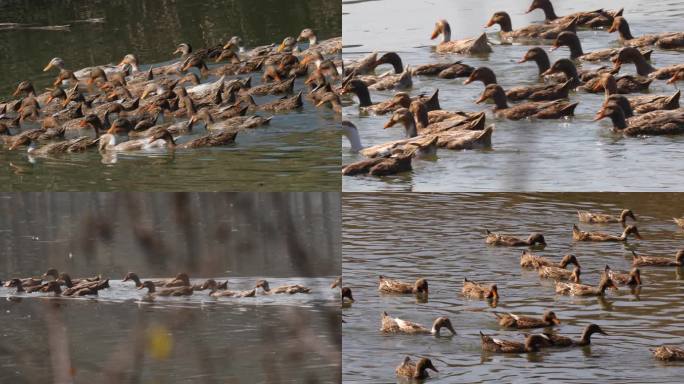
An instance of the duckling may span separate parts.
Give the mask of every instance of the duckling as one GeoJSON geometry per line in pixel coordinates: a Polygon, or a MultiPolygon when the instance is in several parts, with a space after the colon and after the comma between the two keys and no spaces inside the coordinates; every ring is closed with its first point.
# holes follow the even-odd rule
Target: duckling
{"type": "Polygon", "coordinates": [[[602,274],[602,276],[598,286],[594,287],[588,285],[576,283],[555,281],[555,292],[562,295],[585,296],[604,296],[606,288],[611,288],[614,290],[618,290],[617,286],[611,278],[606,274],[602,274]]]}
{"type": "Polygon", "coordinates": [[[538,271],[539,278],[553,279],[557,281],[570,281],[576,283],[580,283],[580,277],[581,271],[579,266],[575,266],[572,271],[566,269],[553,266],[542,266],[538,271]]]}
{"type": "Polygon", "coordinates": [[[428,369],[438,372],[429,358],[422,358],[416,363],[412,362],[409,356],[406,356],[402,364],[397,367],[395,371],[397,377],[402,377],[411,379],[422,380],[429,378],[428,369]]]}
{"type": "Polygon", "coordinates": [[[651,351],[655,359],[665,361],[684,361],[684,349],[678,347],[667,345],[663,345],[651,350],[651,351]]]}
{"type": "Polygon", "coordinates": [[[577,17],[563,24],[533,24],[513,31],[511,17],[505,12],[495,12],[484,27],[488,28],[496,24],[500,26],[501,30],[499,33],[503,41],[509,41],[521,39],[525,40],[536,39],[545,39],[549,40],[557,37],[562,31],[576,31],[577,23],[577,17]]]}
{"type": "Polygon", "coordinates": [[[640,271],[637,267],[633,267],[629,272],[617,272],[613,271],[608,268],[607,270],[610,277],[616,284],[621,285],[626,285],[632,287],[642,285],[640,271]]]}
{"type": "Polygon", "coordinates": [[[635,221],[637,220],[633,212],[629,209],[623,209],[619,216],[615,216],[608,214],[594,213],[586,211],[577,211],[579,221],[583,223],[599,224],[612,223],[618,223],[625,224],[627,219],[630,218],[635,221]]]}
{"type": "Polygon", "coordinates": [[[419,334],[430,334],[439,336],[441,328],[445,328],[449,330],[453,336],[457,333],[454,330],[450,320],[446,317],[439,317],[434,321],[431,330],[419,324],[397,318],[393,318],[383,311],[381,321],[381,332],[386,333],[396,333],[419,334]]]}
{"type": "Polygon", "coordinates": [[[507,340],[498,339],[484,334],[480,331],[482,350],[487,352],[504,353],[524,353],[537,352],[544,343],[544,337],[541,335],[529,335],[525,338],[525,342],[523,343],[507,340]]]}
{"type": "Polygon", "coordinates": [[[638,75],[663,80],[669,79],[671,77],[676,73],[684,69],[684,64],[677,64],[657,69],[650,65],[642,53],[637,49],[633,47],[625,47],[620,50],[617,56],[613,57],[612,60],[615,68],[620,68],[623,63],[631,63],[635,65],[638,75]]]}
{"type": "Polygon", "coordinates": [[[157,290],[154,283],[150,281],[145,281],[138,289],[148,288],[147,294],[151,297],[160,296],[188,296],[193,294],[193,287],[188,285],[186,286],[177,286],[172,288],[168,288],[162,289],[157,290]]]}
{"type": "MultiPolygon", "coordinates": [[[[534,117],[538,119],[557,119],[568,116],[573,116],[578,103],[571,103],[562,100],[558,100],[547,102],[528,102],[519,104],[509,107],[506,98],[506,94],[501,86],[494,84],[489,84],[485,89],[478,100],[475,101],[477,105],[489,99],[493,99],[496,105],[493,111],[495,115],[507,118],[513,120],[519,120],[525,118],[534,117]]],[[[566,89],[572,84],[569,80],[563,87],[566,89]]]]}
{"type": "Polygon", "coordinates": [[[539,233],[533,233],[525,240],[513,236],[497,233],[491,232],[485,228],[486,239],[485,237],[485,243],[490,245],[505,246],[533,246],[538,245],[545,246],[547,245],[543,235],[539,233]]]}
{"type": "Polygon", "coordinates": [[[533,0],[526,14],[531,12],[537,9],[541,9],[545,15],[545,22],[553,24],[565,23],[576,18],[578,27],[579,26],[590,28],[598,28],[610,26],[614,18],[622,14],[623,8],[616,11],[605,11],[601,9],[595,11],[583,12],[578,12],[561,17],[557,16],[551,3],[550,0],[533,0]]]}
{"type": "Polygon", "coordinates": [[[434,29],[431,35],[431,40],[436,39],[439,35],[443,35],[442,40],[434,49],[439,53],[448,53],[471,54],[477,55],[480,54],[487,54],[492,52],[491,46],[489,44],[486,34],[484,33],[477,38],[472,38],[460,40],[451,40],[451,31],[450,26],[446,20],[442,19],[437,21],[434,29]]]}
{"type": "Polygon", "coordinates": [[[636,226],[632,225],[626,226],[622,234],[619,236],[612,235],[599,232],[589,232],[581,231],[577,226],[573,224],[573,240],[578,241],[586,241],[609,242],[622,242],[627,241],[628,236],[633,234],[637,239],[642,239],[641,235],[640,235],[636,226]]]}
{"type": "Polygon", "coordinates": [[[209,296],[216,297],[236,297],[240,298],[249,297],[256,297],[256,288],[249,290],[241,291],[219,290],[218,285],[215,280],[211,279],[207,281],[207,287],[210,291],[209,296]]]}
{"type": "Polygon", "coordinates": [[[501,327],[520,329],[526,329],[539,328],[552,327],[556,325],[560,325],[561,323],[554,312],[546,310],[541,318],[525,316],[519,316],[512,313],[502,314],[494,312],[494,314],[497,318],[501,327]]]}
{"type": "Polygon", "coordinates": [[[632,251],[633,257],[632,265],[635,267],[642,266],[674,266],[678,267],[684,265],[684,250],[680,250],[675,253],[674,261],[672,258],[649,256],[640,256],[636,254],[636,252],[632,251]]]}
{"type": "Polygon", "coordinates": [[[549,332],[544,334],[549,342],[546,346],[562,347],[566,347],[575,346],[580,347],[587,346],[591,344],[591,337],[594,333],[598,333],[604,335],[608,334],[600,328],[597,324],[589,324],[584,330],[579,340],[575,340],[568,337],[558,335],[554,333],[549,332]]]}
{"type": "Polygon", "coordinates": [[[285,293],[289,294],[304,293],[310,293],[311,289],[301,285],[287,285],[278,287],[271,290],[267,281],[265,280],[258,280],[255,289],[262,288],[265,294],[281,294],[285,293]]]}
{"type": "Polygon", "coordinates": [[[644,35],[636,38],[632,35],[626,19],[622,15],[614,18],[613,22],[607,32],[611,33],[615,32],[619,33],[621,42],[625,45],[636,47],[655,45],[663,49],[676,49],[684,47],[684,32],[671,32],[665,33],[644,35]]]}
{"type": "Polygon", "coordinates": [[[414,284],[407,283],[387,278],[381,275],[379,278],[379,285],[378,290],[385,293],[404,294],[414,294],[425,295],[429,294],[428,281],[423,278],[418,279],[414,284]]]}
{"type": "Polygon", "coordinates": [[[546,258],[532,254],[529,250],[523,250],[521,256],[520,260],[520,264],[521,268],[538,269],[545,266],[563,268],[563,269],[569,264],[573,264],[578,267],[580,266],[578,260],[574,254],[568,254],[564,255],[560,262],[556,263],[546,258]]]}
{"type": "Polygon", "coordinates": [[[467,278],[464,278],[462,290],[462,294],[467,298],[480,299],[490,299],[494,301],[497,301],[499,297],[497,285],[493,284],[488,287],[476,282],[468,280],[467,278]]]}

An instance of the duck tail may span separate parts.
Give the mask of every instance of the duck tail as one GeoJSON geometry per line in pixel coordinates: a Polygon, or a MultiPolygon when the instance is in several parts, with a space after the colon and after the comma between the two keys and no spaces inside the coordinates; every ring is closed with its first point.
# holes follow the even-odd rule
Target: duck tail
{"type": "Polygon", "coordinates": [[[437,110],[441,109],[439,101],[439,89],[436,89],[434,93],[432,95],[425,103],[425,107],[426,107],[428,111],[437,110]]]}
{"type": "Polygon", "coordinates": [[[482,130],[485,126],[486,119],[486,115],[483,111],[482,113],[477,115],[473,121],[469,124],[469,130],[482,130]]]}
{"type": "Polygon", "coordinates": [[[499,313],[494,311],[493,314],[499,319],[503,318],[502,317],[499,313]]]}
{"type": "Polygon", "coordinates": [[[561,115],[564,116],[572,116],[574,115],[574,111],[578,104],[579,104],[577,101],[576,103],[572,103],[566,106],[561,109],[561,115]]]}
{"type": "Polygon", "coordinates": [[[481,143],[483,145],[489,147],[491,146],[491,137],[494,129],[494,125],[492,124],[484,129],[481,134],[480,134],[476,140],[477,141],[481,143]]]}
{"type": "Polygon", "coordinates": [[[653,50],[648,50],[643,52],[641,53],[646,61],[651,61],[651,56],[653,52],[653,50]]]}
{"type": "Polygon", "coordinates": [[[675,109],[679,107],[679,102],[681,94],[681,90],[677,90],[677,92],[671,96],[666,99],[666,105],[668,108],[675,109]]]}
{"type": "Polygon", "coordinates": [[[487,229],[485,227],[485,235],[489,235],[492,233],[487,229]]]}
{"type": "Polygon", "coordinates": [[[624,8],[620,8],[616,13],[615,11],[614,17],[622,16],[624,11],[624,8]]]}

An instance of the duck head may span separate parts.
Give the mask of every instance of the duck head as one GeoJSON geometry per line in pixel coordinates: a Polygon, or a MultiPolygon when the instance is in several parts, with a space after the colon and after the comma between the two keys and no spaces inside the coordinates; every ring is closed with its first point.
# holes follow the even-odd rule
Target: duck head
{"type": "Polygon", "coordinates": [[[442,42],[449,42],[451,37],[451,31],[449,23],[446,20],[442,19],[436,22],[432,33],[430,37],[431,41],[432,40],[436,39],[439,35],[443,35],[442,42]]]}
{"type": "Polygon", "coordinates": [[[258,280],[256,284],[255,289],[262,288],[265,292],[269,292],[270,291],[270,287],[268,281],[264,280],[258,280]]]}
{"type": "Polygon", "coordinates": [[[297,42],[304,41],[309,41],[309,45],[312,46],[316,45],[318,42],[317,36],[313,30],[309,28],[306,28],[301,31],[296,40],[297,42]]]}
{"type": "Polygon", "coordinates": [[[414,377],[417,378],[423,378],[428,376],[426,370],[429,369],[435,372],[439,372],[438,371],[434,366],[430,359],[426,358],[422,358],[417,362],[414,377]]]}
{"type": "Polygon", "coordinates": [[[172,53],[172,55],[181,54],[183,57],[188,55],[188,54],[192,53],[192,48],[190,44],[186,43],[182,43],[177,46],[176,50],[172,53]]]}
{"type": "Polygon", "coordinates": [[[156,290],[156,288],[153,282],[151,281],[146,281],[136,288],[139,290],[145,288],[149,289],[148,290],[148,293],[154,293],[156,290]]]}
{"type": "Polygon", "coordinates": [[[486,67],[479,67],[474,70],[464,82],[464,84],[468,84],[474,81],[480,81],[486,86],[492,84],[496,84],[497,82],[496,76],[490,68],[486,67]]]}
{"type": "Polygon", "coordinates": [[[345,298],[352,302],[354,302],[355,301],[353,297],[351,289],[348,287],[343,287],[341,290],[341,297],[343,302],[345,299],[345,298]]]}
{"type": "Polygon", "coordinates": [[[63,69],[65,64],[63,59],[62,59],[58,57],[54,57],[46,66],[43,70],[43,72],[45,72],[53,68],[63,69]]]}
{"type": "Polygon", "coordinates": [[[433,323],[433,325],[431,330],[431,334],[439,336],[441,328],[445,328],[449,330],[450,331],[452,335],[456,335],[456,333],[449,318],[447,317],[438,317],[433,323]]]}
{"type": "Polygon", "coordinates": [[[136,286],[136,287],[140,287],[142,284],[137,274],[133,272],[128,272],[124,277],[121,282],[134,281],[134,282],[136,286]]]}
{"type": "Polygon", "coordinates": [[[510,16],[505,12],[500,11],[493,14],[489,20],[483,27],[488,28],[496,24],[498,24],[503,32],[512,32],[512,24],[510,16]]]}
{"type": "Polygon", "coordinates": [[[561,323],[559,319],[557,317],[554,311],[546,311],[543,316],[543,320],[548,323],[552,323],[558,325],[562,324],[561,323]]]}
{"type": "Polygon", "coordinates": [[[629,26],[625,18],[621,16],[616,16],[613,20],[612,24],[607,31],[608,33],[619,32],[621,38],[626,40],[630,40],[634,38],[631,33],[629,26]]]}
{"type": "Polygon", "coordinates": [[[492,284],[486,296],[487,299],[490,299],[495,301],[499,299],[498,288],[496,284],[492,284]]]}
{"type": "Polygon", "coordinates": [[[420,278],[415,282],[414,287],[414,293],[423,294],[427,294],[429,293],[428,282],[425,278],[420,278]]]}

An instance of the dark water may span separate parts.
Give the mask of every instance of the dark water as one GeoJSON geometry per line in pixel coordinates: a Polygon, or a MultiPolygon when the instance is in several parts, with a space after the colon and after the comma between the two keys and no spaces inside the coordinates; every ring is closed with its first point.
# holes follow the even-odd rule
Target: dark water
{"type": "MultiPolygon", "coordinates": [[[[495,118],[488,111],[487,124],[496,124],[492,139],[493,150],[459,151],[439,149],[436,161],[413,161],[413,172],[389,178],[363,177],[345,177],[342,184],[345,191],[393,190],[400,191],[622,191],[680,191],[682,183],[681,174],[684,156],[681,150],[682,136],[668,137],[626,138],[613,134],[608,119],[598,122],[591,121],[601,104],[604,94],[571,93],[570,101],[579,102],[574,118],[567,120],[510,121],[495,118]]],[[[484,58],[447,54],[435,54],[430,47],[438,43],[429,39],[436,20],[444,18],[451,24],[452,40],[478,36],[485,30],[483,26],[495,11],[507,11],[515,29],[544,19],[540,10],[524,15],[532,0],[488,0],[475,2],[440,0],[345,1],[343,7],[344,58],[349,61],[374,51],[397,51],[406,66],[460,60],[474,67],[487,66],[493,70],[503,88],[537,83],[538,70],[534,63],[516,64],[530,47],[526,45],[494,45],[492,54],[484,58]]],[[[651,33],[680,31],[684,5],[682,1],[652,1],[612,0],[600,1],[553,1],[557,15],[600,8],[613,9],[625,8],[624,14],[635,36],[651,33]]],[[[463,78],[448,80],[414,76],[412,95],[439,90],[442,109],[470,111],[491,110],[492,104],[474,104],[484,88],[480,82],[463,85],[463,78]]],[[[403,129],[381,129],[390,116],[358,117],[358,104],[355,102],[342,113],[357,125],[365,147],[403,138],[403,129]]],[[[597,30],[580,30],[578,34],[585,52],[619,46],[617,35],[597,30]]],[[[657,68],[683,62],[682,52],[655,50],[652,64],[657,68]]],[[[673,94],[677,88],[662,81],[654,81],[649,89],[652,94],[673,94]]],[[[361,156],[350,153],[348,141],[343,140],[343,164],[359,160],[361,156]]],[[[565,47],[549,53],[551,62],[569,56],[569,50],[565,47]]],[[[382,101],[392,95],[392,91],[371,93],[372,101],[382,101]]],[[[498,42],[498,26],[486,30],[491,41],[498,42]]],[[[625,65],[619,74],[635,74],[634,65],[625,65]]],[[[390,70],[389,65],[378,68],[378,73],[390,70]]],[[[588,68],[611,63],[584,64],[588,68]]]]}
{"type": "MultiPolygon", "coordinates": [[[[581,263],[584,283],[596,284],[600,270],[608,263],[614,270],[628,270],[631,265],[631,250],[648,255],[672,256],[684,243],[684,232],[676,227],[671,218],[684,216],[684,204],[680,194],[565,194],[343,194],[343,272],[346,285],[352,288],[356,302],[343,310],[343,378],[348,383],[395,382],[394,368],[401,363],[405,355],[430,357],[440,372],[429,382],[440,383],[471,382],[646,382],[669,383],[680,382],[684,364],[659,362],[653,359],[648,349],[664,343],[684,345],[684,333],[680,325],[684,312],[681,306],[684,270],[675,268],[641,267],[643,286],[638,293],[624,287],[602,299],[555,295],[552,280],[540,280],[535,272],[523,270],[519,266],[520,248],[485,246],[483,228],[524,237],[531,232],[542,232],[548,244],[546,249],[534,252],[557,261],[565,253],[574,253],[581,263]],[[522,340],[521,331],[500,329],[492,310],[538,316],[546,309],[553,309],[563,323],[556,329],[560,334],[577,337],[588,323],[598,323],[610,336],[595,335],[589,348],[543,350],[539,353],[503,356],[481,352],[480,331],[505,339],[522,340]],[[571,228],[577,222],[576,209],[617,214],[623,208],[632,208],[638,220],[637,225],[644,239],[620,243],[577,243],[572,241],[571,228]],[[383,336],[379,331],[381,311],[429,326],[437,316],[449,316],[457,333],[454,338],[410,335],[383,336]],[[408,282],[424,276],[430,283],[429,303],[419,303],[411,296],[382,296],[377,293],[377,277],[381,274],[408,282]],[[460,293],[463,277],[478,281],[497,283],[501,297],[495,310],[482,301],[464,299],[460,293]]],[[[619,233],[620,225],[582,225],[582,229],[619,233]]]]}
{"type": "Polygon", "coordinates": [[[338,292],[328,287],[340,272],[339,217],[339,194],[87,194],[34,193],[0,195],[3,215],[0,221],[1,278],[38,275],[51,266],[75,276],[102,275],[110,279],[111,288],[101,291],[97,298],[55,298],[45,294],[15,294],[14,289],[0,288],[0,308],[5,326],[0,338],[0,382],[135,382],[268,383],[339,382],[341,337],[338,292]],[[145,300],[143,292],[120,280],[127,271],[136,271],[142,278],[169,277],[184,270],[196,284],[210,277],[228,281],[232,290],[251,289],[259,278],[267,278],[272,287],[284,284],[304,284],[312,289],[311,294],[262,296],[238,299],[208,297],[208,291],[198,291],[188,297],[145,300]]]}
{"type": "MultiPolygon", "coordinates": [[[[69,30],[4,29],[0,27],[0,100],[7,99],[20,80],[32,80],[38,90],[52,83],[56,72],[42,72],[42,68],[55,56],[63,58],[69,68],[75,69],[120,61],[126,53],[135,53],[145,69],[152,65],[169,62],[177,45],[185,41],[196,48],[216,45],[235,35],[241,36],[246,47],[279,42],[286,36],[296,36],[303,28],[312,27],[322,39],[341,35],[341,18],[339,1],[300,0],[295,2],[227,0],[206,1],[121,0],[117,1],[11,1],[0,4],[0,23],[16,23],[36,27],[70,24],[69,30]]],[[[276,115],[269,126],[239,135],[235,145],[218,148],[170,152],[165,151],[118,155],[116,159],[104,158],[95,152],[42,159],[32,159],[23,151],[11,152],[0,149],[0,162],[5,170],[0,173],[0,183],[6,191],[54,190],[61,191],[103,191],[116,190],[167,191],[258,190],[272,191],[307,190],[339,190],[339,132],[335,125],[336,114],[325,108],[316,108],[307,100],[301,111],[276,115]]],[[[303,89],[303,80],[297,80],[295,90],[303,89]]],[[[273,97],[257,98],[257,104],[269,101],[273,97]]],[[[253,84],[259,84],[259,75],[254,74],[253,84]]],[[[201,127],[196,133],[204,134],[201,127]]]]}

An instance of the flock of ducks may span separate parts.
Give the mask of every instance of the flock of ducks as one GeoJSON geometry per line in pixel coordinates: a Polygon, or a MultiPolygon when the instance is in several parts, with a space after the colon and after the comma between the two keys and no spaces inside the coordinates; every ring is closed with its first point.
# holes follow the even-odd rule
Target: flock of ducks
{"type": "Polygon", "coordinates": [[[342,48],[341,37],[320,41],[314,31],[308,28],[301,31],[297,38],[286,37],[280,45],[273,44],[245,50],[239,37],[234,36],[224,44],[196,50],[186,43],[180,44],[175,52],[180,58],[170,64],[142,69],[135,54],[126,54],[118,65],[102,65],[73,71],[63,59],[56,57],[49,62],[43,71],[56,71],[57,75],[52,87],[43,92],[37,91],[30,80],[20,82],[13,95],[16,99],[0,103],[0,139],[9,151],[24,148],[33,156],[51,156],[97,149],[102,152],[223,146],[233,144],[239,132],[269,124],[273,113],[285,113],[300,109],[306,99],[320,107],[336,105],[336,96],[331,88],[338,78],[339,55],[342,48]],[[274,100],[256,103],[254,98],[269,95],[282,96],[274,100]],[[295,90],[296,78],[305,78],[305,89],[295,90]],[[203,125],[206,133],[193,137],[188,135],[203,125]],[[252,76],[260,73],[261,84],[252,85],[252,76]],[[209,67],[208,63],[223,63],[209,67]],[[218,80],[206,82],[209,77],[218,80]]]}
{"type": "MultiPolygon", "coordinates": [[[[349,121],[343,121],[343,131],[349,140],[352,152],[357,152],[368,158],[345,166],[341,172],[345,175],[388,175],[412,170],[411,159],[433,156],[438,147],[459,150],[490,148],[494,126],[485,124],[485,113],[443,110],[440,106],[437,89],[433,94],[411,97],[407,91],[413,86],[412,76],[435,77],[446,79],[465,77],[464,84],[480,81],[485,88],[475,103],[494,102],[493,115],[498,118],[517,120],[529,118],[544,119],[559,119],[572,116],[578,103],[569,101],[569,94],[578,90],[592,93],[605,92],[605,100],[593,120],[611,119],[614,131],[628,136],[684,134],[684,109],[679,107],[680,91],[670,95],[649,95],[633,96],[629,94],[647,90],[652,82],[662,80],[672,84],[684,79],[684,63],[655,69],[649,62],[653,49],[684,49],[684,32],[653,34],[636,37],[632,35],[622,10],[581,12],[561,17],[556,15],[550,0],[534,0],[527,12],[541,9],[546,15],[546,22],[515,29],[507,12],[495,12],[484,27],[500,26],[499,36],[502,48],[513,42],[529,45],[551,45],[551,51],[566,45],[570,51],[570,56],[551,63],[545,50],[539,46],[531,47],[517,63],[535,62],[539,69],[539,80],[542,84],[504,89],[497,82],[495,73],[488,67],[475,68],[460,61],[404,67],[400,57],[393,51],[378,57],[376,52],[345,66],[345,78],[342,83],[342,93],[355,95],[359,103],[359,112],[365,114],[392,115],[384,127],[403,126],[406,138],[364,148],[357,128],[349,121]],[[580,28],[606,28],[609,33],[617,32],[623,48],[609,48],[585,53],[576,32],[580,28]],[[370,90],[398,90],[392,98],[378,102],[372,101],[370,90]],[[638,75],[619,75],[620,68],[633,63],[638,75]],[[379,75],[374,74],[375,68],[386,64],[393,65],[393,71],[379,75]],[[586,64],[612,61],[612,65],[588,68],[586,64]]],[[[438,20],[430,39],[443,38],[434,49],[437,53],[468,55],[486,55],[493,51],[485,33],[476,38],[452,40],[450,24],[445,20],[438,20]]]]}
{"type": "MultiPolygon", "coordinates": [[[[147,293],[143,297],[146,301],[162,296],[189,296],[199,291],[209,291],[208,295],[212,297],[227,297],[240,298],[255,297],[259,290],[261,295],[282,294],[307,294],[311,292],[310,288],[299,284],[287,285],[271,288],[267,280],[258,280],[253,288],[246,290],[229,290],[228,281],[218,282],[213,279],[208,279],[200,284],[193,284],[187,273],[178,273],[175,277],[158,280],[148,280],[142,281],[136,273],[130,272],[123,277],[122,282],[132,282],[138,290],[147,289],[147,293]]],[[[67,273],[59,273],[57,269],[51,268],[39,277],[11,278],[4,283],[4,287],[16,289],[16,294],[47,293],[54,293],[55,296],[72,297],[98,295],[98,291],[110,288],[109,279],[98,276],[74,279],[67,273]]]]}
{"type": "MultiPolygon", "coordinates": [[[[632,267],[630,271],[615,271],[606,265],[596,285],[582,284],[580,278],[580,263],[577,256],[571,254],[565,255],[559,262],[533,254],[531,250],[527,249],[521,253],[520,266],[525,269],[536,270],[541,278],[555,280],[555,294],[578,296],[604,296],[607,289],[618,290],[620,285],[636,289],[642,284],[640,267],[684,267],[684,249],[677,251],[674,257],[642,256],[633,252],[632,267]],[[566,269],[572,263],[573,270],[566,269]]],[[[482,350],[494,353],[533,353],[543,348],[578,347],[590,345],[592,334],[608,334],[597,324],[588,324],[577,339],[555,333],[552,328],[562,323],[555,312],[548,310],[540,317],[519,315],[512,313],[493,313],[502,328],[525,330],[543,328],[543,333],[527,334],[522,341],[501,339],[480,332],[482,350]]],[[[616,215],[578,211],[579,223],[596,224],[620,223],[623,229],[621,234],[583,231],[573,224],[573,241],[611,242],[625,242],[631,236],[641,238],[635,225],[627,224],[627,220],[637,221],[632,210],[626,209],[616,215]]],[[[457,334],[449,318],[441,316],[435,319],[430,328],[411,321],[392,317],[386,312],[382,312],[380,331],[387,334],[429,334],[439,336],[444,328],[452,336],[457,334]]],[[[419,302],[426,302],[429,294],[429,283],[424,277],[412,283],[379,276],[378,289],[383,294],[415,295],[419,302]]],[[[547,244],[543,235],[535,232],[526,238],[491,232],[485,229],[484,243],[490,246],[543,248],[547,244]]],[[[487,300],[491,307],[496,307],[500,295],[496,284],[486,284],[464,278],[461,293],[466,299],[487,300]]],[[[412,379],[425,379],[429,377],[428,370],[438,371],[430,359],[424,357],[415,362],[408,355],[396,369],[396,376],[412,379]]],[[[655,359],[667,361],[678,360],[684,361],[684,348],[667,345],[663,345],[651,350],[655,359]]],[[[354,301],[350,288],[344,288],[348,291],[342,295],[342,306],[349,306],[354,301]]],[[[674,222],[684,230],[684,218],[675,218],[674,222]]]]}

